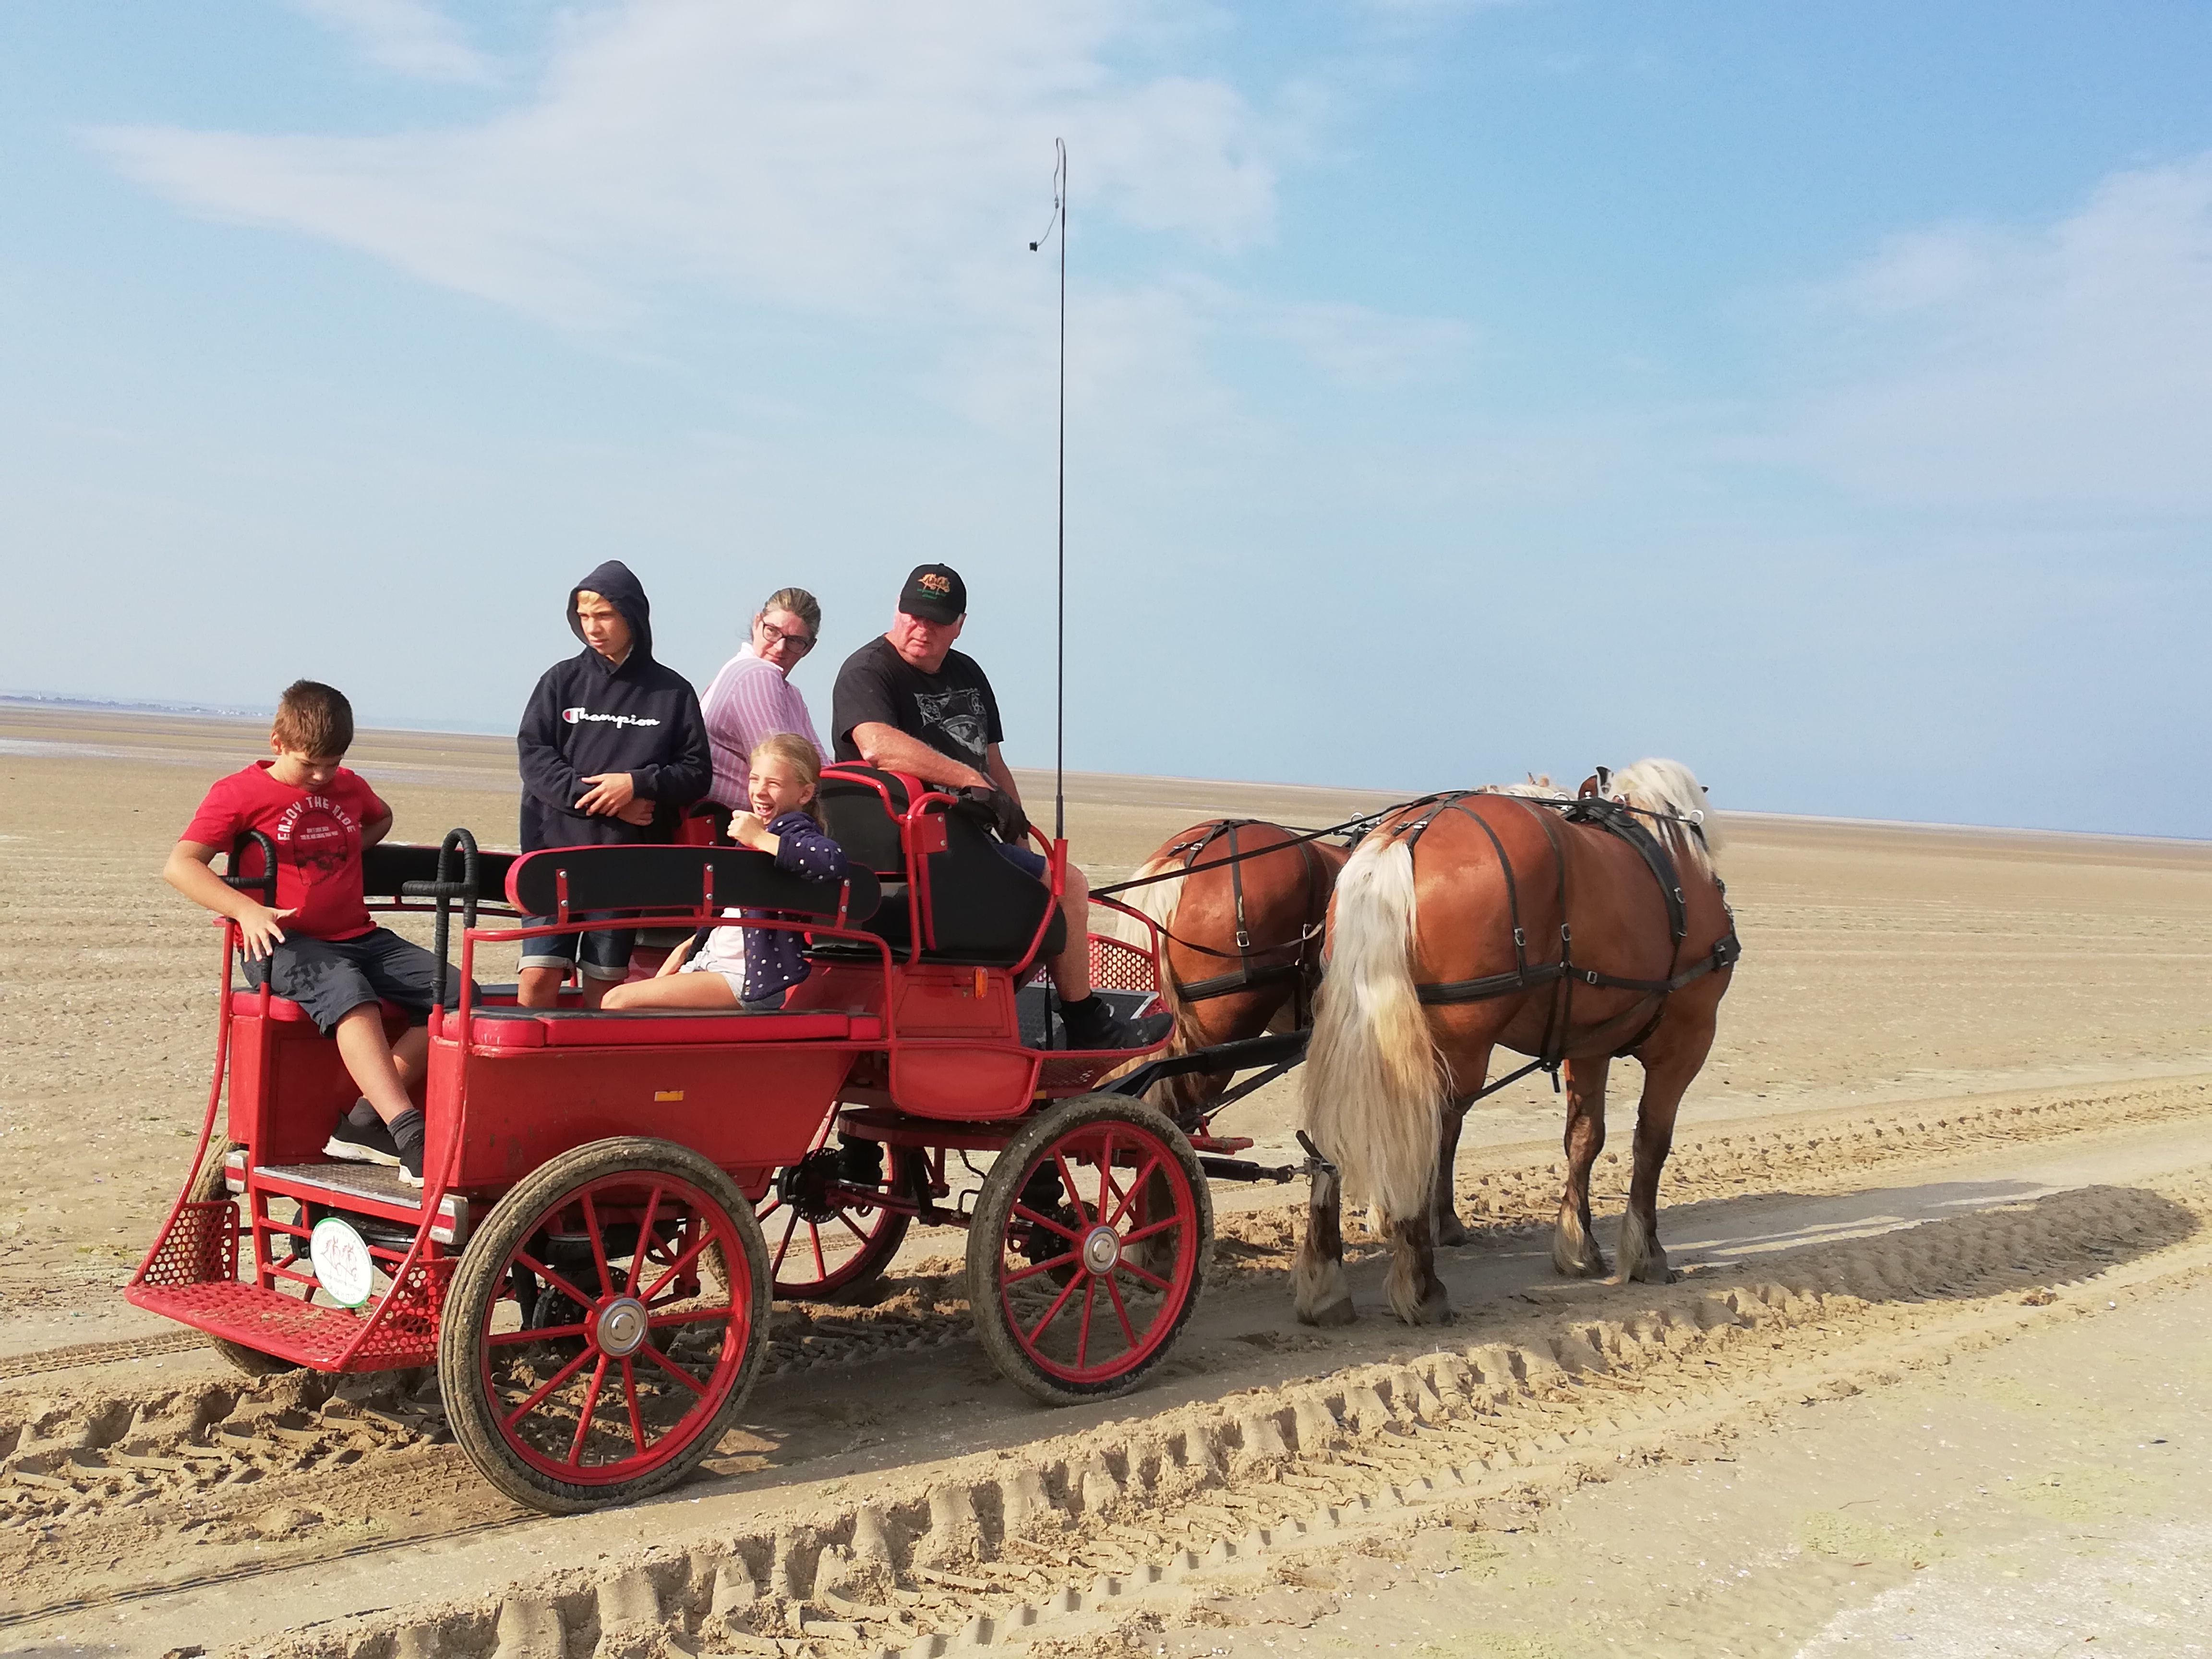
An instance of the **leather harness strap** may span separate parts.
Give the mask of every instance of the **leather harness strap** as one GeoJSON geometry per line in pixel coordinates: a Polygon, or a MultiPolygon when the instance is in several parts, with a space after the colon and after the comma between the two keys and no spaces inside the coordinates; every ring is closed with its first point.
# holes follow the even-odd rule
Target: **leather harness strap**
{"type": "MultiPolygon", "coordinates": [[[[1196,873],[1196,859],[1217,841],[1227,839],[1227,856],[1203,867],[1210,869],[1228,866],[1231,878],[1237,969],[1179,987],[1179,995],[1187,1004],[1291,981],[1298,998],[1300,1024],[1304,1023],[1304,1006],[1319,973],[1319,954],[1316,948],[1327,908],[1324,896],[1322,918],[1314,915],[1317,858],[1307,836],[1293,842],[1301,856],[1306,890],[1305,923],[1297,939],[1255,947],[1248,927],[1242,866],[1246,859],[1286,848],[1272,847],[1239,852],[1238,830],[1261,824],[1259,820],[1223,819],[1208,823],[1201,836],[1169,848],[1169,856],[1182,854],[1184,874],[1196,873]],[[1254,967],[1252,957],[1293,950],[1299,953],[1293,961],[1254,967]]],[[[1163,927],[1162,935],[1176,945],[1206,956],[1229,960],[1231,953],[1181,938],[1163,927]]]]}
{"type": "Polygon", "coordinates": [[[1423,1004],[1449,1005],[1493,1000],[1552,984],[1559,985],[1536,1061],[1463,1100],[1466,1104],[1538,1068],[1555,1073],[1571,1038],[1572,988],[1577,981],[1595,988],[1633,990],[1659,1000],[1652,1017],[1615,1055],[1631,1054],[1648,1039],[1658,1024],[1667,996],[1709,973],[1731,967],[1742,951],[1732,922],[1706,955],[1686,968],[1680,967],[1680,950],[1686,935],[1686,904],[1672,856],[1658,838],[1644,827],[1634,810],[1600,798],[1540,804],[1525,796],[1506,796],[1534,814],[1550,844],[1559,874],[1561,957],[1555,962],[1529,963],[1515,872],[1498,834],[1484,816],[1465,807],[1466,791],[1433,799],[1428,811],[1390,828],[1387,833],[1405,837],[1409,851],[1443,811],[1456,810],[1481,827],[1498,856],[1505,886],[1516,957],[1513,970],[1464,981],[1418,985],[1417,994],[1423,1004]],[[1565,854],[1552,813],[1555,809],[1565,821],[1593,824],[1628,842],[1650,868],[1666,905],[1674,951],[1668,977],[1659,980],[1634,979],[1577,965],[1572,960],[1571,927],[1567,919],[1565,854]]]}

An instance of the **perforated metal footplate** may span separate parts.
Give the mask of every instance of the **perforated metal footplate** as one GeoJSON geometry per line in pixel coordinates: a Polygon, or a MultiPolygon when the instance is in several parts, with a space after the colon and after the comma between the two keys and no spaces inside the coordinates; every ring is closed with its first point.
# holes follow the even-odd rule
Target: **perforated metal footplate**
{"type": "Polygon", "coordinates": [[[340,1161],[284,1166],[263,1165],[260,1173],[293,1183],[319,1188],[337,1196],[362,1198],[419,1209],[422,1200],[422,1188],[407,1186],[402,1180],[399,1170],[394,1167],[340,1161]]]}

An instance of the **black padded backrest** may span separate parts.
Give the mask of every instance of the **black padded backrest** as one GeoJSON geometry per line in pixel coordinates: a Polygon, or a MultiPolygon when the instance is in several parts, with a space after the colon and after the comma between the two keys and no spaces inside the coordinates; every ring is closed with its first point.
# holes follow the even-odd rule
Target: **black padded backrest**
{"type": "MultiPolygon", "coordinates": [[[[659,845],[552,848],[517,858],[508,873],[507,889],[510,901],[526,915],[550,916],[557,913],[561,872],[565,872],[569,914],[603,910],[696,911],[701,907],[710,866],[714,906],[769,909],[827,918],[836,916],[841,896],[840,884],[811,881],[776,868],[771,855],[749,849],[659,845]]],[[[861,868],[853,872],[848,919],[856,924],[872,914],[880,900],[875,877],[861,868]]]]}
{"type": "MultiPolygon", "coordinates": [[[[1010,966],[1024,956],[1053,903],[1048,887],[1006,860],[982,827],[963,812],[946,813],[947,848],[927,859],[932,939],[928,954],[1010,966]]],[[[1047,951],[1059,948],[1057,939],[1048,937],[1047,951]]],[[[1064,923],[1052,930],[1064,940],[1064,923]]]]}
{"type": "Polygon", "coordinates": [[[850,765],[825,771],[817,793],[827,829],[853,863],[881,874],[904,878],[905,857],[899,822],[892,811],[903,811],[908,803],[907,791],[897,777],[871,768],[850,765]],[[863,779],[878,780],[889,789],[891,806],[887,810],[883,794],[863,779]]]}
{"type": "MultiPolygon", "coordinates": [[[[381,842],[363,850],[363,894],[371,900],[399,898],[404,884],[437,880],[440,850],[438,847],[381,842]]],[[[478,900],[498,903],[510,868],[520,855],[510,853],[479,851],[476,856],[478,900]]],[[[465,860],[457,853],[448,856],[447,869],[454,880],[460,880],[465,860]]]]}

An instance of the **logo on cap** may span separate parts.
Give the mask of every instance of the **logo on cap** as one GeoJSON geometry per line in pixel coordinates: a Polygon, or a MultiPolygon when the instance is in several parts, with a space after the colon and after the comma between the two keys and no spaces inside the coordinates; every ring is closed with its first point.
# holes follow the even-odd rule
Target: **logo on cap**
{"type": "Polygon", "coordinates": [[[933,572],[921,574],[917,580],[919,586],[940,597],[950,597],[951,585],[949,578],[943,574],[933,572]]]}

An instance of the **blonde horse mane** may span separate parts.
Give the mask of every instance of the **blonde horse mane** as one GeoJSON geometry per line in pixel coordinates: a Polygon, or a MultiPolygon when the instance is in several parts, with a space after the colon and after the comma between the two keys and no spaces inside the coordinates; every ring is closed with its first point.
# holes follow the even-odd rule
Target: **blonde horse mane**
{"type": "Polygon", "coordinates": [[[1529,772],[1522,783],[1492,784],[1479,787],[1472,793],[1513,796],[1545,799],[1565,800],[1571,798],[1567,791],[1557,787],[1549,774],[1539,775],[1529,772]]]}
{"type": "Polygon", "coordinates": [[[1659,816],[1644,822],[1686,864],[1709,878],[1716,874],[1711,855],[1722,844],[1717,817],[1706,805],[1705,792],[1689,768],[1676,761],[1649,757],[1612,774],[1609,787],[1613,799],[1659,816]]]}
{"type": "Polygon", "coordinates": [[[1346,1197],[1367,1198],[1388,1221],[1424,1217],[1431,1204],[1445,1086],[1442,1068],[1414,984],[1410,961],[1415,892],[1412,853],[1401,839],[1377,831],[1364,841],[1339,875],[1327,970],[1317,997],[1302,1092],[1304,1126],[1323,1153],[1342,1173],[1346,1197]]]}

